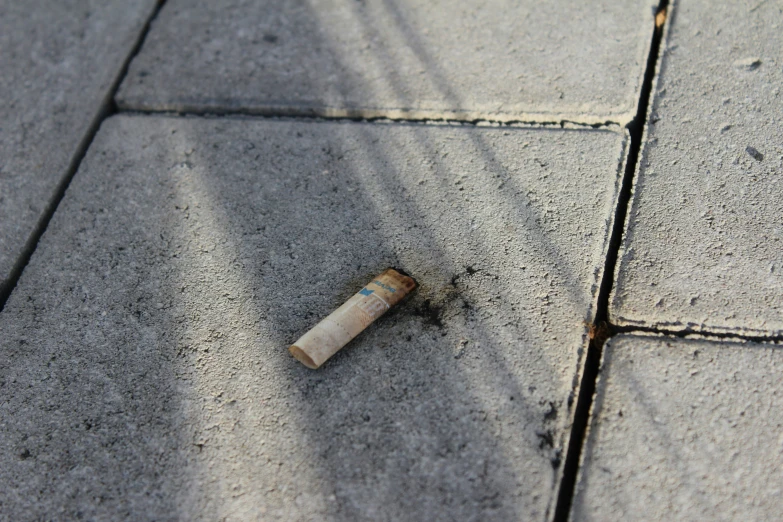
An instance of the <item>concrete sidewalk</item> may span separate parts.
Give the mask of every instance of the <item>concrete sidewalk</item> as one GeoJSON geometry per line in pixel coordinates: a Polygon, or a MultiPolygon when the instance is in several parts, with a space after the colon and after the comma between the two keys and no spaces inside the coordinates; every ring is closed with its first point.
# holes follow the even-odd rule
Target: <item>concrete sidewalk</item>
{"type": "Polygon", "coordinates": [[[783,149],[780,103],[783,8],[772,1],[720,6],[700,0],[682,0],[664,12],[648,1],[588,4],[580,2],[337,2],[330,0],[274,3],[136,2],[100,6],[81,0],[69,9],[41,0],[35,8],[0,1],[2,93],[0,162],[0,460],[0,519],[265,520],[662,520],[700,517],[765,521],[779,510],[782,489],[778,368],[783,324],[781,232],[783,149]],[[389,265],[415,276],[420,289],[315,372],[288,355],[288,345],[389,265]]]}
{"type": "Polygon", "coordinates": [[[19,493],[19,512],[49,513],[57,505],[100,519],[129,503],[132,511],[188,519],[255,518],[265,514],[283,519],[365,518],[507,519],[544,517],[556,491],[571,412],[569,400],[581,363],[605,232],[614,204],[618,164],[626,141],[614,132],[368,124],[115,116],[105,122],[22,281],[2,315],[4,342],[3,366],[12,369],[5,413],[5,455],[27,451],[36,458],[7,461],[0,476],[19,493]],[[420,287],[415,296],[364,334],[318,372],[309,371],[286,352],[287,346],[389,264],[416,275],[420,287]],[[44,489],[19,478],[57,475],[61,482],[44,489]],[[49,409],[70,420],[48,441],[52,418],[49,409]],[[57,456],[71,451],[75,468],[62,468],[57,456]],[[128,483],[124,471],[132,470],[137,479],[128,483]],[[106,496],[98,507],[88,500],[106,496]]]}

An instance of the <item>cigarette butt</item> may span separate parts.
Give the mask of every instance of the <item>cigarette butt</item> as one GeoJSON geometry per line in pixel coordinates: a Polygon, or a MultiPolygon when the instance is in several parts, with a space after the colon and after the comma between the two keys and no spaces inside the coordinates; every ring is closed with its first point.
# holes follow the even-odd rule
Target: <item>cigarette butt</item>
{"type": "Polygon", "coordinates": [[[290,346],[289,351],[296,359],[309,368],[316,369],[360,333],[375,320],[400,301],[416,287],[416,283],[411,277],[404,275],[393,269],[389,268],[375,278],[361,290],[290,346]]]}

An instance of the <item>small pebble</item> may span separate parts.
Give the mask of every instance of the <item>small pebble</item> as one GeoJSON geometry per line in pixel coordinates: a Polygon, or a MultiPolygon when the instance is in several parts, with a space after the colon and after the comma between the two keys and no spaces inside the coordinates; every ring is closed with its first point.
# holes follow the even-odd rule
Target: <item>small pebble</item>
{"type": "Polygon", "coordinates": [[[758,150],[751,146],[747,146],[749,147],[746,147],[746,152],[753,158],[758,161],[762,161],[764,157],[758,150]]]}
{"type": "Polygon", "coordinates": [[[751,57],[739,60],[738,60],[733,63],[734,67],[744,69],[750,71],[756,70],[762,63],[760,59],[755,57],[751,57]]]}

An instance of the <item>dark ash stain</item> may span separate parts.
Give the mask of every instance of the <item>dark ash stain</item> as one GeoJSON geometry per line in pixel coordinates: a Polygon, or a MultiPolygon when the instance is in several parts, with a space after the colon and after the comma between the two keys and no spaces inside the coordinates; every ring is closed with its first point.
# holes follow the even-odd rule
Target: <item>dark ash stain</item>
{"type": "Polygon", "coordinates": [[[544,419],[547,420],[553,420],[557,418],[558,412],[557,408],[554,402],[550,401],[549,402],[549,409],[544,415],[544,419]]]}
{"type": "Polygon", "coordinates": [[[539,449],[550,448],[554,447],[554,435],[551,429],[546,431],[538,430],[535,435],[539,438],[539,449]]]}
{"type": "Polygon", "coordinates": [[[425,299],[421,304],[414,309],[414,314],[424,320],[424,324],[431,325],[441,330],[445,329],[445,326],[443,322],[443,318],[444,306],[433,304],[431,300],[425,299]]]}
{"type": "MultiPolygon", "coordinates": [[[[477,269],[469,265],[465,267],[465,273],[469,276],[473,275],[482,270],[481,269],[477,269]]],[[[458,282],[462,276],[461,274],[454,274],[451,279],[451,285],[455,287],[457,286],[458,282]]]]}
{"type": "Polygon", "coordinates": [[[553,469],[558,469],[561,463],[561,452],[560,450],[556,450],[554,455],[550,460],[553,469]]]}

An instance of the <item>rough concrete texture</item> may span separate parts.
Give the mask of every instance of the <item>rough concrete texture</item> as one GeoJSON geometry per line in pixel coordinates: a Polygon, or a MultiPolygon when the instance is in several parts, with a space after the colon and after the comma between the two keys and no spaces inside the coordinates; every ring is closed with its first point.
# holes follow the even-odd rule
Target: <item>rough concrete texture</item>
{"type": "Polygon", "coordinates": [[[165,5],[117,98],[124,109],[241,111],[281,114],[408,118],[440,118],[540,121],[578,120],[590,123],[627,122],[634,116],[653,26],[653,2],[649,0],[592,3],[574,0],[555,2],[495,0],[488,3],[474,0],[438,1],[391,0],[382,2],[311,0],[291,2],[203,1],[171,0],[165,5]]]}
{"type": "Polygon", "coordinates": [[[783,347],[751,343],[713,342],[654,337],[620,336],[610,341],[606,348],[572,514],[574,521],[613,520],[723,520],[762,521],[779,519],[783,479],[783,400],[780,377],[783,372],[783,347]]]}
{"type": "Polygon", "coordinates": [[[0,292],[38,222],[57,190],[58,185],[66,174],[121,69],[155,4],[154,0],[116,1],[112,2],[35,0],[20,2],[0,0],[0,139],[0,292]]]}
{"type": "Polygon", "coordinates": [[[783,155],[783,115],[781,111],[783,80],[783,8],[779,2],[726,3],[692,0],[682,0],[675,9],[652,108],[626,234],[617,273],[610,313],[615,324],[712,331],[732,331],[753,335],[783,335],[783,155]]]}
{"type": "Polygon", "coordinates": [[[285,520],[544,520],[552,510],[571,413],[569,403],[586,341],[583,320],[589,317],[623,156],[625,137],[608,131],[501,128],[116,116],[106,120],[0,319],[1,425],[0,501],[5,514],[45,518],[232,520],[276,519],[285,520]],[[309,370],[288,354],[287,346],[389,264],[411,273],[421,285],[413,296],[385,315],[318,371],[309,370]]]}

